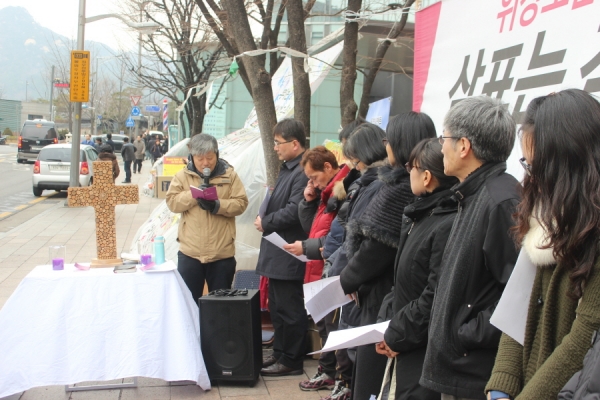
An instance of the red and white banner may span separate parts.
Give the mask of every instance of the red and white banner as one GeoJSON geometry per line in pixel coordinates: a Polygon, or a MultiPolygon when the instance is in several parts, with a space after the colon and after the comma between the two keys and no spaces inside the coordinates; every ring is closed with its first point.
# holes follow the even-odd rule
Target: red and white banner
{"type": "MultiPolygon", "coordinates": [[[[441,135],[444,116],[453,103],[470,96],[486,95],[501,99],[506,103],[514,118],[519,123],[528,104],[535,97],[568,88],[580,88],[600,96],[600,0],[444,0],[416,13],[413,109],[427,113],[432,117],[441,135]]],[[[509,161],[509,172],[518,177],[523,176],[517,161],[522,156],[518,142],[509,161]]]]}

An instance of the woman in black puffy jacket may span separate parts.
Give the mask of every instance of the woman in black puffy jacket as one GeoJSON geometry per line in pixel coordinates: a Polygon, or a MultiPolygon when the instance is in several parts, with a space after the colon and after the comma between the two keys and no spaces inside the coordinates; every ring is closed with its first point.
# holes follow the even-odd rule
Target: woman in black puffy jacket
{"type": "MultiPolygon", "coordinates": [[[[376,345],[376,352],[393,359],[392,381],[389,399],[404,400],[439,400],[440,394],[420,386],[419,382],[427,344],[429,319],[435,290],[440,270],[441,258],[457,212],[457,203],[452,197],[451,187],[459,182],[455,177],[444,176],[443,157],[437,138],[421,141],[414,149],[405,168],[410,172],[411,190],[417,197],[414,202],[405,207],[398,251],[396,255],[394,271],[394,289],[386,299],[391,299],[391,320],[382,342],[376,345]]],[[[388,310],[388,302],[384,301],[380,316],[388,310]]]]}

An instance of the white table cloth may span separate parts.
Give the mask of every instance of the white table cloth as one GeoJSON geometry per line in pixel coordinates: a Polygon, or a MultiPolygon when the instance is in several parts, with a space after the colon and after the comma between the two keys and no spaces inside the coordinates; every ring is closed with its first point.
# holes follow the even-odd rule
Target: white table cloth
{"type": "Polygon", "coordinates": [[[188,289],[177,271],[154,273],[138,271],[134,273],[113,273],[112,267],[81,271],[67,264],[64,271],[53,271],[50,265],[37,267],[26,276],[0,311],[0,398],[38,386],[71,384],[84,381],[100,381],[139,376],[163,379],[167,381],[187,380],[194,381],[206,391],[211,388],[201,351],[199,339],[199,311],[188,289]]]}

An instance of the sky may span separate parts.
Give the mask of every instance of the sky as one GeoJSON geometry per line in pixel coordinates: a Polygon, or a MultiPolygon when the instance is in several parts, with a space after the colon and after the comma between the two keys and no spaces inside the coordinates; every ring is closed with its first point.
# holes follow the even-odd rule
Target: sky
{"type": "MultiPolygon", "coordinates": [[[[79,0],[0,0],[0,9],[9,6],[19,6],[27,9],[37,23],[69,38],[77,39],[77,28],[79,4],[79,0]]],[[[137,35],[120,20],[114,18],[110,18],[86,24],[85,29],[85,39],[103,43],[115,50],[121,49],[130,50],[137,48],[137,35]]],[[[115,13],[119,12],[116,0],[86,0],[86,18],[102,14],[115,13]]]]}

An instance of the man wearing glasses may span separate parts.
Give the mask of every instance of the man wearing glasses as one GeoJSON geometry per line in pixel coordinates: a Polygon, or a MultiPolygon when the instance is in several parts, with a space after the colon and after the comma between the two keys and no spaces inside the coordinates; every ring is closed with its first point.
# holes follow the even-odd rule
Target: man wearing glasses
{"type": "Polygon", "coordinates": [[[484,388],[490,377],[498,347],[501,332],[490,323],[490,318],[500,298],[516,262],[518,252],[510,231],[514,223],[512,217],[519,200],[517,179],[506,173],[506,162],[513,148],[516,134],[515,122],[506,108],[499,100],[483,96],[467,98],[453,106],[444,118],[444,133],[440,138],[444,160],[444,174],[459,178],[459,184],[453,187],[454,197],[459,203],[459,210],[442,257],[442,265],[430,318],[428,345],[420,384],[441,394],[442,400],[483,398],[484,388]]]}
{"type": "MultiPolygon", "coordinates": [[[[303,287],[306,264],[266,240],[262,240],[256,271],[259,275],[269,278],[268,293],[268,303],[274,330],[273,354],[263,359],[262,375],[270,376],[303,375],[303,360],[305,352],[305,338],[308,321],[303,299],[303,287]]],[[[278,178],[268,203],[264,217],[257,216],[254,224],[257,230],[263,232],[263,236],[276,232],[288,243],[305,240],[308,236],[302,228],[298,214],[298,205],[303,198],[303,194],[308,182],[300,163],[305,150],[306,134],[302,123],[293,119],[286,119],[279,122],[274,128],[274,149],[282,163],[278,178]]]]}

